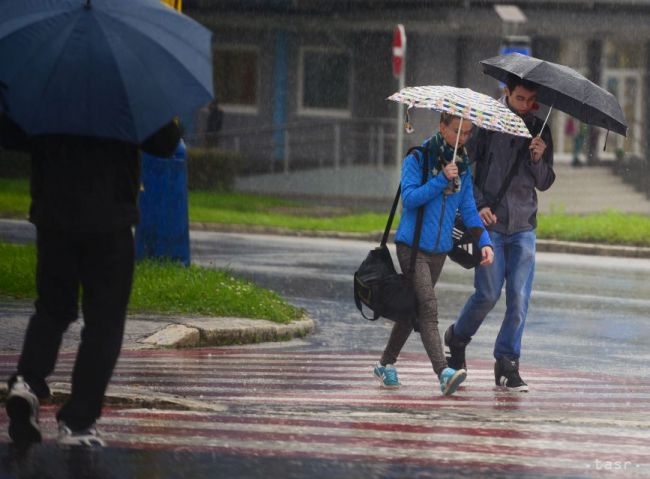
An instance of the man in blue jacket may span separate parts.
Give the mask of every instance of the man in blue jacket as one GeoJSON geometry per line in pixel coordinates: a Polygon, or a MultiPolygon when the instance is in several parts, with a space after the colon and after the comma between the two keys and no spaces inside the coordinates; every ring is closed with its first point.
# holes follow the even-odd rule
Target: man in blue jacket
{"type": "MultiPolygon", "coordinates": [[[[448,252],[452,247],[452,232],[457,210],[461,213],[464,223],[470,228],[477,228],[481,233],[482,265],[492,263],[493,253],[489,236],[483,227],[476,208],[472,190],[472,176],[467,155],[463,146],[472,132],[472,124],[468,121],[461,123],[461,118],[442,113],[440,123],[440,131],[422,145],[429,154],[412,153],[405,158],[402,169],[401,182],[403,209],[400,223],[396,235],[396,248],[401,269],[411,276],[417,298],[418,308],[417,320],[423,343],[444,395],[452,395],[465,377],[465,370],[461,368],[454,369],[447,365],[438,328],[437,302],[434,289],[448,252]],[[409,271],[414,237],[417,212],[420,207],[424,207],[424,217],[414,271],[409,271]],[[426,182],[422,182],[423,161],[428,161],[426,182]],[[451,161],[457,138],[459,147],[456,161],[451,161]]],[[[396,388],[400,385],[394,365],[403,346],[413,330],[413,324],[403,321],[394,324],[388,343],[380,360],[374,369],[374,374],[384,388],[396,388]]]]}
{"type": "Polygon", "coordinates": [[[474,192],[481,219],[488,230],[495,248],[495,262],[487,268],[477,268],[475,272],[475,292],[468,300],[455,323],[445,332],[445,344],[449,347],[451,367],[465,368],[465,348],[499,298],[504,282],[506,287],[506,311],[494,348],[495,368],[495,383],[509,391],[528,391],[528,386],[518,373],[522,339],[534,275],[535,259],[537,198],[536,189],[546,191],[554,183],[552,138],[548,126],[540,133],[543,122],[532,114],[536,102],[536,85],[512,76],[507,83],[501,102],[523,118],[534,138],[529,140],[501,133],[481,131],[467,146],[472,159],[476,164],[476,178],[474,192]],[[494,204],[511,169],[514,174],[501,200],[494,204]]]}

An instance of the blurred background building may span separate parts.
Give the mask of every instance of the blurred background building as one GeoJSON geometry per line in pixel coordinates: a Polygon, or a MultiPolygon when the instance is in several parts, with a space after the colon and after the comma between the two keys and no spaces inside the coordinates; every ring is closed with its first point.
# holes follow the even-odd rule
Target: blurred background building
{"type": "MultiPolygon", "coordinates": [[[[614,94],[619,99],[629,126],[627,139],[610,133],[604,152],[605,130],[588,129],[557,111],[551,117],[557,162],[571,163],[576,155],[580,162],[592,165],[624,158],[643,162],[648,151],[650,106],[647,97],[650,62],[650,0],[527,0],[506,3],[487,0],[184,0],[183,11],[213,30],[215,51],[214,74],[218,104],[203,110],[197,117],[190,142],[240,151],[248,160],[245,174],[289,172],[311,169],[336,169],[364,166],[376,169],[394,168],[397,106],[385,98],[397,90],[397,81],[391,74],[392,34],[396,24],[404,24],[408,41],[406,56],[406,85],[445,84],[470,88],[494,96],[500,95],[498,82],[480,73],[479,60],[499,54],[509,47],[528,49],[533,56],[568,65],[614,94]],[[576,150],[576,135],[584,137],[583,146],[576,150]]],[[[432,111],[415,111],[412,117],[416,133],[406,137],[404,147],[418,144],[433,132],[438,119],[432,111]]]]}

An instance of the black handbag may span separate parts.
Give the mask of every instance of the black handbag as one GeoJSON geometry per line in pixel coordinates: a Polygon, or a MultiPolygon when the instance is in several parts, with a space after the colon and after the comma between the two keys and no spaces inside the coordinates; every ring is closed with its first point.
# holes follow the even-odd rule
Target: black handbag
{"type": "MultiPolygon", "coordinates": [[[[411,321],[417,331],[417,302],[410,276],[403,273],[397,273],[389,251],[386,245],[401,192],[401,184],[397,191],[379,247],[371,250],[354,275],[354,302],[364,318],[374,321],[381,317],[394,321],[411,321]],[[364,315],[363,304],[374,312],[372,317],[364,315]]],[[[420,207],[418,211],[410,264],[409,273],[413,272],[418,249],[424,212],[424,208],[420,207]]],[[[428,153],[423,147],[415,147],[410,149],[407,155],[414,150],[420,151],[423,155],[423,184],[426,180],[428,168],[428,153]]]]}

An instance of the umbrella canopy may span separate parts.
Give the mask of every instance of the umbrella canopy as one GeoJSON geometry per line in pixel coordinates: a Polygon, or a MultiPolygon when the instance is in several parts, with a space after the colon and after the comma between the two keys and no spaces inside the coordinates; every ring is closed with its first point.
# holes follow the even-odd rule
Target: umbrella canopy
{"type": "Polygon", "coordinates": [[[414,107],[426,108],[441,112],[445,112],[469,120],[477,126],[486,129],[529,138],[531,135],[522,119],[498,101],[486,95],[474,91],[470,89],[447,86],[418,86],[405,88],[387,98],[397,102],[406,104],[409,108],[414,107]]]}
{"type": "Polygon", "coordinates": [[[213,98],[211,32],[193,20],[155,0],[0,0],[0,98],[8,115],[29,134],[70,134],[111,138],[137,143],[141,142],[176,116],[187,117],[213,98]]]}
{"type": "Polygon", "coordinates": [[[568,67],[517,53],[509,53],[480,61],[484,73],[506,83],[509,73],[538,85],[537,97],[538,101],[568,114],[587,124],[604,128],[626,136],[627,127],[622,109],[614,95],[589,80],[576,71],[568,67]]]}

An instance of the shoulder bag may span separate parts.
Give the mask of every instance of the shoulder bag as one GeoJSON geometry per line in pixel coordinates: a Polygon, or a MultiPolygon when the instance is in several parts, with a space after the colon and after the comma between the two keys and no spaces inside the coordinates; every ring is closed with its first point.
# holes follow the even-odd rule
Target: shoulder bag
{"type": "MultiPolygon", "coordinates": [[[[419,243],[424,212],[424,206],[418,209],[412,252],[410,262],[409,274],[397,273],[387,245],[388,238],[401,193],[401,184],[397,190],[380,245],[369,252],[367,256],[354,275],[354,302],[364,318],[374,321],[381,317],[394,321],[411,321],[417,331],[417,302],[411,279],[411,274],[414,270],[419,243]],[[366,316],[363,311],[364,305],[373,311],[372,316],[366,316]]],[[[429,159],[427,150],[421,147],[413,147],[407,153],[407,157],[414,149],[421,152],[423,160],[422,183],[427,181],[429,159]]]]}

